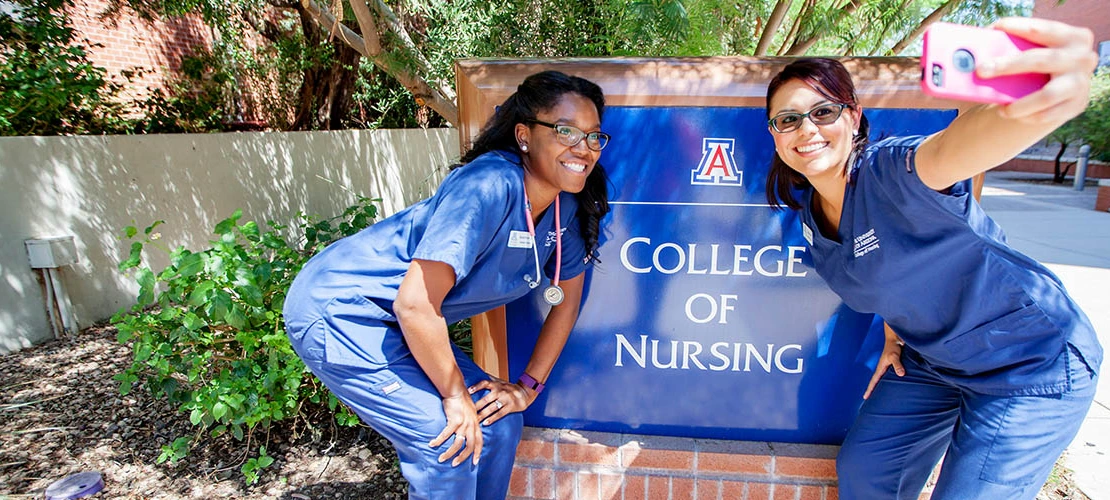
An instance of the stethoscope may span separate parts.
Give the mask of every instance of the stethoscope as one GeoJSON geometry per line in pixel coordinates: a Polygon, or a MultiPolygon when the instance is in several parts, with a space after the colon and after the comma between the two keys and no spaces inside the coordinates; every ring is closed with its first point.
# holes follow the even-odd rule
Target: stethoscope
{"type": "MultiPolygon", "coordinates": [[[[554,201],[555,209],[556,257],[555,275],[551,285],[544,290],[543,295],[545,302],[552,306],[560,305],[564,299],[564,293],[559,285],[561,266],[561,223],[559,197],[557,194],[554,201]]],[[[538,243],[535,237],[535,231],[531,208],[525,185],[524,194],[525,208],[528,231],[531,239],[535,265],[535,279],[528,275],[523,276],[531,290],[539,287],[540,265],[538,254],[538,243]]]]}

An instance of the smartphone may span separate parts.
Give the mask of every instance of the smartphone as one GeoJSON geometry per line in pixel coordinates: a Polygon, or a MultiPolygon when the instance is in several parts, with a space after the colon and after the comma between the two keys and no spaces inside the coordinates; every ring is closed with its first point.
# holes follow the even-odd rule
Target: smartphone
{"type": "Polygon", "coordinates": [[[1010,103],[1042,88],[1049,81],[1049,74],[1027,73],[984,79],[977,77],[974,71],[977,61],[987,60],[1010,55],[1042,46],[998,30],[940,22],[931,25],[924,34],[924,46],[921,61],[922,69],[921,86],[924,93],[936,97],[986,103],[1010,103]]]}

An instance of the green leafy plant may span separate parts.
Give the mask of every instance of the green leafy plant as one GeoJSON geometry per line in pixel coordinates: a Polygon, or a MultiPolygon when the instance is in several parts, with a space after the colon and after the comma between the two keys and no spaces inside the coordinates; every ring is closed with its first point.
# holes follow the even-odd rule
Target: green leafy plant
{"type": "Polygon", "coordinates": [[[1057,143],[1059,148],[1055,158],[1055,166],[1053,179],[1054,183],[1064,183],[1073,163],[1063,165],[1063,157],[1068,146],[1076,144],[1086,144],[1090,146],[1090,158],[1110,162],[1110,90],[1110,70],[1101,69],[1093,78],[1089,105],[1082,113],[1064,124],[1050,134],[1050,138],[1057,143]]]}
{"type": "Polygon", "coordinates": [[[121,87],[106,78],[104,69],[93,65],[69,24],[66,9],[72,6],[72,0],[17,0],[0,11],[0,135],[46,135],[114,133],[125,131],[129,126],[122,107],[115,99],[121,87]]]}
{"type": "Polygon", "coordinates": [[[1084,114],[1088,117],[1084,135],[1084,141],[1091,146],[1091,157],[1106,162],[1110,162],[1110,115],[1110,68],[1102,68],[1092,81],[1091,102],[1084,114]]]}
{"type": "Polygon", "coordinates": [[[274,462],[274,458],[268,455],[266,451],[266,447],[262,445],[258,458],[253,458],[249,459],[242,465],[241,470],[245,477],[248,484],[252,484],[259,479],[258,471],[267,467],[274,462]]]}
{"type": "Polygon", "coordinates": [[[157,459],[157,463],[165,463],[168,459],[171,463],[175,463],[186,456],[189,450],[190,438],[184,437],[177,437],[171,444],[162,446],[161,453],[157,459]]]}
{"type": "MultiPolygon", "coordinates": [[[[288,287],[306,260],[332,241],[354,233],[372,224],[378,212],[371,199],[362,198],[338,217],[323,219],[298,213],[298,226],[305,236],[298,246],[288,244],[288,228],[270,221],[265,232],[253,221],[243,222],[241,210],[217,224],[211,247],[196,253],[181,247],[171,250],[161,243],[157,229],[164,221],[156,221],[141,232],[134,226],[126,227],[124,236],[133,240],[128,258],[119,264],[120,270],[132,272],[140,287],[136,305],[112,317],[120,342],[129,344],[134,358],[130,367],[116,376],[121,394],[128,394],[137,384],[176,405],[199,430],[193,437],[179,437],[163,448],[157,462],[178,462],[206,433],[213,438],[228,434],[251,450],[251,436],[256,429],[267,429],[275,422],[300,416],[307,405],[325,405],[336,413],[340,425],[355,425],[359,420],[311,375],[292,349],[285,334],[281,312],[288,287]],[[143,263],[144,250],[160,250],[169,253],[170,264],[158,273],[143,263]]],[[[249,484],[257,481],[259,471],[273,462],[262,445],[260,456],[247,460],[241,468],[249,484]]]]}
{"type": "Polygon", "coordinates": [[[153,88],[145,99],[135,104],[143,116],[135,122],[135,131],[143,133],[196,133],[228,130],[230,120],[229,111],[232,107],[228,93],[229,82],[233,79],[222,66],[222,62],[213,54],[202,48],[195,48],[193,54],[182,58],[181,76],[169,82],[167,90],[153,88]]]}

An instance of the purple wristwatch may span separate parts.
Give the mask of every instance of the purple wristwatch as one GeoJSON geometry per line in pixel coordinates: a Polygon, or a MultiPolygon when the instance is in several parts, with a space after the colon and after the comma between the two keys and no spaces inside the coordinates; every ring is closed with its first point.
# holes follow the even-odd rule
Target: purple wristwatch
{"type": "Polygon", "coordinates": [[[519,384],[524,387],[535,391],[537,395],[542,392],[545,387],[544,383],[541,383],[531,376],[526,372],[523,372],[518,381],[519,384]]]}

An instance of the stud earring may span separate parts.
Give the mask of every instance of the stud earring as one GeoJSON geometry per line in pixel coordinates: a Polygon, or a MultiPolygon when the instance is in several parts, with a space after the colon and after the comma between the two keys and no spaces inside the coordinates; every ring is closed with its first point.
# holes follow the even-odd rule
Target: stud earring
{"type": "Polygon", "coordinates": [[[526,152],[528,151],[528,147],[526,144],[522,144],[521,143],[520,148],[522,152],[526,152]]]}

